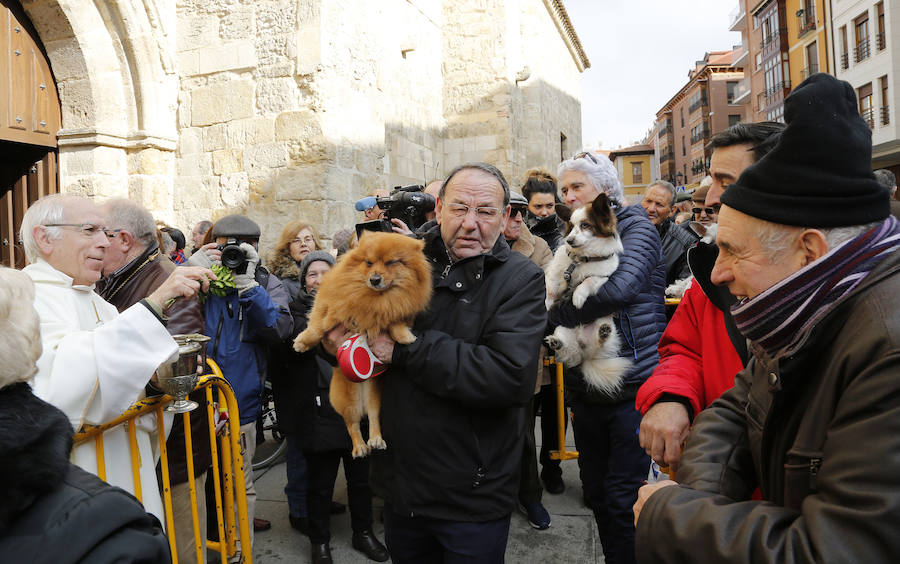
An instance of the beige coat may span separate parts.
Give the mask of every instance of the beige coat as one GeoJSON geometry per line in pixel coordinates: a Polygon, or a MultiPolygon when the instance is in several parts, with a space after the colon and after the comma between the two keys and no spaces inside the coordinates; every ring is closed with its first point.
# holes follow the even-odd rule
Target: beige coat
{"type": "MultiPolygon", "coordinates": [[[[543,239],[535,236],[530,231],[523,223],[520,238],[511,246],[512,250],[520,253],[529,258],[545,272],[553,258],[553,254],[548,245],[543,239]]],[[[543,361],[546,351],[543,345],[539,358],[538,377],[536,383],[535,393],[537,393],[542,385],[546,385],[551,383],[550,372],[549,367],[543,366],[543,361]]]]}

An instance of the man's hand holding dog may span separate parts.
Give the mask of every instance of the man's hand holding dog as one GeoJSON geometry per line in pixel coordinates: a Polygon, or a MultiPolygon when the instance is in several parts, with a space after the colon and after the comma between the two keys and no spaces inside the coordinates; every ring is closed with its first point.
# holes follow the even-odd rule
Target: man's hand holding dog
{"type": "Polygon", "coordinates": [[[392,358],[395,342],[386,331],[382,331],[373,342],[369,343],[369,348],[378,360],[385,364],[389,364],[392,362],[392,358]]]}

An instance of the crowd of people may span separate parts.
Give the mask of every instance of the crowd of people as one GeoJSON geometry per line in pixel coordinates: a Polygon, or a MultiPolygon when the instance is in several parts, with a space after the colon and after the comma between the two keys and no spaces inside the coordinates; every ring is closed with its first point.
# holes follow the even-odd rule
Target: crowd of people
{"type": "MultiPolygon", "coordinates": [[[[127,433],[119,426],[103,434],[106,484],[98,479],[98,451],[91,441],[72,448],[72,432],[113,420],[138,399],[161,392],[155,370],[178,350],[173,334],[208,335],[207,355],[218,363],[236,394],[245,460],[253,460],[265,381],[271,381],[280,429],[285,434],[287,521],[309,540],[312,562],[332,562],[330,519],[347,508],[333,500],[338,467],[344,465],[353,548],[375,562],[502,562],[516,506],[536,531],[552,527],[542,496],[565,492],[557,445],[558,404],[543,339],[558,327],[577,328],[611,315],[629,368],[614,391],[592,387],[577,366],[565,366],[566,403],[577,449],[581,495],[594,517],[606,562],[890,562],[900,547],[893,528],[900,514],[895,477],[900,474],[900,332],[898,298],[900,231],[895,177],[888,171],[871,171],[871,133],[857,111],[849,84],[819,73],[798,86],[785,101],[785,123],[739,123],[711,137],[709,175],[693,191],[681,191],[665,180],[652,181],[638,202],[629,205],[614,166],[602,154],[584,151],[558,164],[555,174],[543,168],[528,169],[516,190],[493,164],[467,163],[423,188],[437,202],[420,226],[389,218],[396,232],[421,239],[434,276],[431,303],[411,324],[415,342],[401,345],[384,332],[368,346],[388,370],[382,374],[381,430],[388,448],[354,459],[346,426],[328,399],[335,353],[350,331],[335,326],[318,348],[299,354],[292,348],[331,269],[359,235],[340,225],[327,250],[316,226],[298,220],[287,222],[265,260],[260,257],[261,226],[244,214],[196,223],[189,239],[131,200],[94,201],[70,194],[42,197],[26,211],[20,234],[29,264],[22,273],[0,267],[0,347],[7,362],[0,369],[0,417],[10,430],[3,439],[5,503],[0,506],[0,554],[31,562],[40,549],[63,553],[55,561],[168,561],[158,464],[159,433],[166,434],[178,562],[195,562],[189,488],[193,482],[202,531],[207,532],[211,454],[205,408],[191,413],[192,459],[188,465],[183,419],[167,417],[161,430],[154,415],[136,420],[141,504],[137,503],[127,433]],[[574,209],[609,201],[622,250],[615,271],[578,307],[569,296],[547,306],[545,274],[555,254],[570,252],[567,224],[574,209]],[[210,293],[225,252],[241,256],[227,292],[210,293]],[[384,543],[373,532],[373,495],[384,500],[384,543]],[[543,444],[536,448],[535,429],[539,412],[543,444]],[[665,309],[666,295],[681,298],[677,308],[665,309]]],[[[252,538],[271,524],[256,513],[254,475],[247,463],[244,483],[252,538]]],[[[378,190],[355,203],[363,222],[384,218],[378,190]]]]}

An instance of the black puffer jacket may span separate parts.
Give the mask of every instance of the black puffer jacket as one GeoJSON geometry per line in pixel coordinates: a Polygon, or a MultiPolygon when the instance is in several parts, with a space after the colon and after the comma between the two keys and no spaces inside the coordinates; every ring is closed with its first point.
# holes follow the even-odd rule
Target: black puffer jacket
{"type": "Polygon", "coordinates": [[[737,377],[735,385],[697,416],[678,468],[678,481],[686,487],[666,487],[654,493],[644,505],[636,530],[637,561],[646,563],[711,562],[791,563],[795,562],[876,563],[896,562],[900,547],[900,491],[897,487],[900,461],[900,253],[895,252],[874,269],[832,311],[810,329],[803,346],[793,356],[774,361],[758,354],[737,377]],[[757,485],[764,501],[746,501],[757,485]]]}
{"type": "Polygon", "coordinates": [[[425,234],[426,254],[433,264],[434,294],[428,310],[416,318],[413,331],[418,339],[410,345],[394,347],[392,368],[381,377],[383,385],[381,423],[387,449],[372,454],[372,487],[399,513],[459,521],[488,521],[508,515],[514,506],[519,483],[519,470],[523,443],[526,405],[534,393],[537,359],[546,318],[543,271],[523,255],[511,252],[503,236],[499,238],[490,253],[451,263],[437,226],[425,234]]]}
{"type": "Polygon", "coordinates": [[[691,229],[689,223],[684,223],[680,225],[669,219],[667,228],[662,236],[661,243],[663,256],[666,266],[666,285],[671,284],[678,280],[689,277],[691,272],[687,262],[686,252],[700,240],[700,236],[691,229]]]}
{"type": "Polygon", "coordinates": [[[134,497],[69,463],[68,459],[72,444],[72,429],[66,416],[58,409],[35,397],[26,383],[9,385],[0,391],[0,483],[0,559],[4,562],[62,564],[73,562],[98,563],[169,563],[170,559],[168,544],[156,518],[146,512],[134,497]]]}
{"type": "Polygon", "coordinates": [[[565,226],[562,220],[555,214],[542,218],[528,212],[525,219],[526,224],[533,235],[540,237],[545,240],[552,251],[555,252],[558,247],[564,243],[564,234],[565,226]]]}
{"type": "Polygon", "coordinates": [[[624,249],[617,269],[595,295],[590,296],[579,311],[570,301],[556,303],[550,310],[550,327],[563,326],[570,327],[591,322],[600,317],[617,314],[616,322],[622,344],[620,355],[631,359],[635,363],[624,378],[624,384],[619,394],[614,398],[595,391],[587,392],[583,378],[577,369],[566,372],[566,386],[573,393],[584,396],[587,401],[597,403],[610,403],[633,400],[639,387],[650,375],[658,362],[658,344],[666,324],[664,301],[665,264],[662,257],[659,234],[640,205],[616,208],[617,227],[624,249]]]}
{"type": "Polygon", "coordinates": [[[289,305],[294,325],[294,335],[284,343],[277,346],[281,358],[285,360],[284,370],[271,373],[276,411],[281,430],[294,436],[299,443],[301,449],[308,452],[345,449],[351,449],[351,442],[343,419],[333,408],[329,400],[329,391],[333,368],[323,357],[319,347],[304,353],[296,353],[292,347],[293,339],[308,326],[308,314],[313,304],[313,296],[305,292],[301,286],[298,297],[289,305]]]}

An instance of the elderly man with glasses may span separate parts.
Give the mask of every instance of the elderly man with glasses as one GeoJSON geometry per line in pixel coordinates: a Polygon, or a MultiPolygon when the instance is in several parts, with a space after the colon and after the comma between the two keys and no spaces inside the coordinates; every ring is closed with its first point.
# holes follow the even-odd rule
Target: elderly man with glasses
{"type": "MultiPolygon", "coordinates": [[[[76,432],[86,425],[99,425],[117,418],[134,402],[145,396],[145,387],[154,375],[156,368],[177,352],[177,345],[166,329],[166,309],[172,299],[195,296],[216,275],[204,268],[178,267],[152,292],[121,314],[94,291],[94,284],[100,279],[106,252],[110,245],[109,235],[121,236],[121,231],[107,230],[102,212],[92,201],[82,197],[55,195],[41,198],[28,209],[23,219],[20,235],[29,264],[23,271],[35,282],[35,308],[39,315],[43,350],[32,385],[35,395],[64,411],[76,432]]],[[[137,443],[139,448],[142,501],[146,509],[162,520],[163,514],[155,471],[156,418],[151,416],[137,419],[137,443]]],[[[120,426],[103,433],[106,481],[133,493],[135,488],[130,466],[130,449],[126,430],[120,426]]],[[[90,472],[97,474],[97,456],[93,440],[74,447],[71,461],[90,472]]]]}
{"type": "Polygon", "coordinates": [[[649,376],[658,360],[657,345],[665,325],[664,294],[665,268],[658,231],[641,205],[627,206],[615,168],[605,156],[587,152],[562,162],[558,168],[559,184],[566,204],[573,209],[590,203],[603,192],[611,201],[624,251],[617,269],[594,295],[590,296],[579,310],[568,300],[554,304],[549,313],[550,326],[576,327],[613,314],[622,345],[618,355],[633,360],[632,368],[624,375],[621,389],[614,395],[588,389],[576,365],[567,370],[565,379],[573,415],[573,424],[584,497],[595,516],[607,563],[634,562],[634,530],[631,511],[638,489],[648,472],[649,459],[639,446],[637,434],[641,416],[632,405],[636,391],[649,376]]]}

